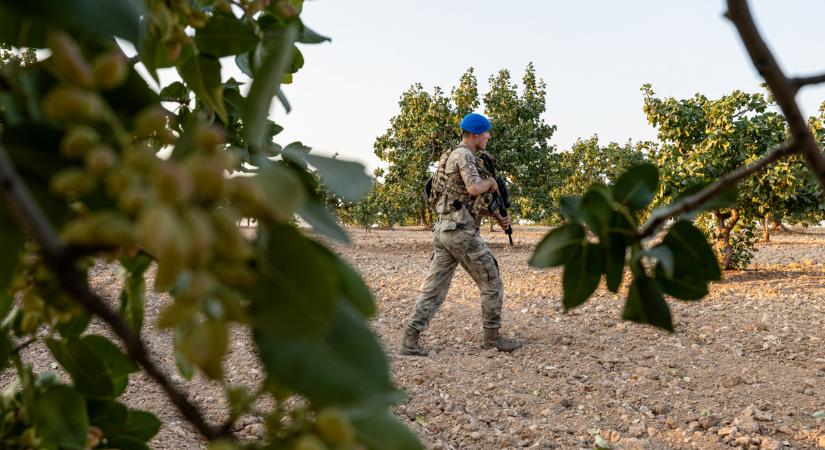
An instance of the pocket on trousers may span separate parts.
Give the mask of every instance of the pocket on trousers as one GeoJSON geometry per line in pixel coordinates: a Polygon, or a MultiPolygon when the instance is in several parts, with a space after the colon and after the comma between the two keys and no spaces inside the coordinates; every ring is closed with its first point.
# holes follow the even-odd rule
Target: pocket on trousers
{"type": "Polygon", "coordinates": [[[477,263],[485,272],[488,281],[495,279],[499,276],[499,271],[497,262],[493,256],[490,249],[485,247],[485,248],[477,252],[468,253],[468,257],[472,260],[477,262],[477,263]]]}

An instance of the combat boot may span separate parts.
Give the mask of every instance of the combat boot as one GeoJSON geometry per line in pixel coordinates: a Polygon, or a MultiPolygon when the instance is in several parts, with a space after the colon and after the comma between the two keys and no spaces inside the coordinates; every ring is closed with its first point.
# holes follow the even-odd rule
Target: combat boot
{"type": "Polygon", "coordinates": [[[495,348],[499,351],[506,352],[511,352],[523,346],[522,342],[503,337],[499,333],[499,329],[484,328],[484,340],[482,346],[483,349],[490,349],[495,348]]]}
{"type": "Polygon", "coordinates": [[[426,356],[429,352],[422,348],[419,341],[420,335],[420,331],[412,327],[408,326],[404,333],[400,355],[417,356],[426,356]]]}

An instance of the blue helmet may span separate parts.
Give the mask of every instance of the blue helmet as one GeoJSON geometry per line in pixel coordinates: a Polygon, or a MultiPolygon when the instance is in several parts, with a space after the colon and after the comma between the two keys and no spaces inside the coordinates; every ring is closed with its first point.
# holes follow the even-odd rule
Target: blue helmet
{"type": "Polygon", "coordinates": [[[476,113],[468,113],[462,120],[460,124],[461,129],[474,134],[481,134],[489,130],[491,127],[489,120],[483,115],[476,113]]]}

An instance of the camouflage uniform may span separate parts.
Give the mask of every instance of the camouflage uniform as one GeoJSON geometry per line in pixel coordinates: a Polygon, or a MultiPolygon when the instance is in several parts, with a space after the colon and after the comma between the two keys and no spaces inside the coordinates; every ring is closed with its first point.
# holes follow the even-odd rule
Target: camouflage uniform
{"type": "Polygon", "coordinates": [[[488,175],[477,164],[475,156],[466,145],[462,144],[442,156],[433,186],[435,192],[445,192],[436,200],[435,209],[439,219],[435,224],[433,242],[434,252],[426,280],[423,285],[421,295],[416,303],[409,325],[416,330],[423,332],[445,299],[456,268],[459,263],[474,280],[480,290],[483,325],[485,329],[498,329],[501,325],[501,312],[503,300],[503,285],[497,263],[488,246],[480,236],[478,229],[478,211],[481,206],[481,198],[471,197],[465,187],[480,182],[488,175]],[[448,180],[446,186],[439,186],[439,178],[448,180]],[[454,200],[463,202],[459,209],[455,208],[454,200]]]}

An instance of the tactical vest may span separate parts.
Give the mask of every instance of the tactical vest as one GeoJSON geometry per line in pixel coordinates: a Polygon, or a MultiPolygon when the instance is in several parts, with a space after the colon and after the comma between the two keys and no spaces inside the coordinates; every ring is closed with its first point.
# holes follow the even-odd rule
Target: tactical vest
{"type": "MultiPolygon", "coordinates": [[[[433,211],[437,211],[436,206],[441,197],[446,196],[448,205],[452,206],[456,210],[466,206],[475,218],[482,205],[481,196],[471,196],[468,192],[459,170],[449,174],[446,173],[446,165],[450,155],[456,150],[455,148],[443,152],[439,160],[436,173],[433,178],[432,183],[432,189],[428,199],[428,202],[433,211]]],[[[487,172],[475,162],[482,178],[487,178],[487,172]]]]}

